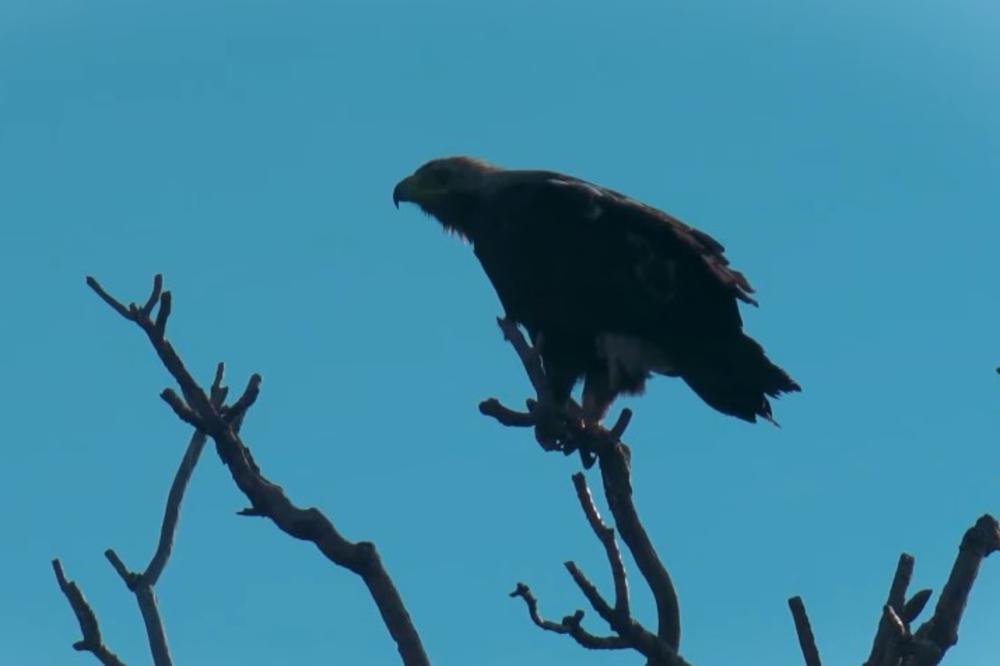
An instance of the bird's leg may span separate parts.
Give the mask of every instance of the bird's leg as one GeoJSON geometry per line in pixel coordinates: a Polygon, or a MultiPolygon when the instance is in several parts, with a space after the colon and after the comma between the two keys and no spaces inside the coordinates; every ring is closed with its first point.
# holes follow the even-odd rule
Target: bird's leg
{"type": "Polygon", "coordinates": [[[537,441],[547,450],[561,450],[568,455],[572,450],[566,450],[567,436],[570,432],[569,401],[559,402],[549,399],[536,402],[531,410],[536,418],[535,432],[537,441]]]}
{"type": "Polygon", "coordinates": [[[566,456],[578,451],[584,468],[589,469],[596,462],[596,456],[589,445],[587,427],[583,409],[571,398],[567,398],[558,402],[552,400],[535,402],[529,400],[529,409],[535,416],[535,438],[545,450],[559,450],[566,456]]]}
{"type": "Polygon", "coordinates": [[[605,373],[589,373],[585,378],[582,400],[582,416],[584,427],[598,426],[606,415],[614,399],[614,393],[611,389],[609,376],[605,373]]]}
{"type": "Polygon", "coordinates": [[[557,360],[546,356],[543,350],[542,357],[545,374],[546,390],[540,393],[535,412],[537,417],[536,438],[543,447],[550,450],[561,450],[568,455],[575,449],[570,437],[574,424],[579,423],[579,408],[571,399],[571,391],[576,379],[571,372],[564,372],[557,360]]]}

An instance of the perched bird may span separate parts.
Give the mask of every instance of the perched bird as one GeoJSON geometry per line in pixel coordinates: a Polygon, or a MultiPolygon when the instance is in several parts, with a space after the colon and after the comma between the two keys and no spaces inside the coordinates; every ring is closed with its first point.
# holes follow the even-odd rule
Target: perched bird
{"type": "Polygon", "coordinates": [[[706,234],[661,211],[609,189],[564,174],[539,170],[508,170],[474,158],[461,156],[430,160],[394,187],[393,203],[413,202],[449,230],[468,240],[499,297],[507,317],[524,326],[535,343],[541,342],[540,355],[551,393],[559,405],[567,404],[576,383],[582,378],[584,419],[600,422],[618,394],[640,394],[652,373],[680,377],[709,405],[721,412],[755,423],[758,416],[773,422],[769,398],[801,387],[768,358],[760,345],[744,333],[737,301],[756,305],[748,280],[730,266],[721,244],[706,234]]]}

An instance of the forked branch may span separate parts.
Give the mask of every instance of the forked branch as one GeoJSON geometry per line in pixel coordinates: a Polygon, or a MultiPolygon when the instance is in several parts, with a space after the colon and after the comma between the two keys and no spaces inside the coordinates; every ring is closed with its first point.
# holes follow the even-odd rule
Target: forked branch
{"type": "MultiPolygon", "coordinates": [[[[141,572],[131,572],[113,549],[106,550],[105,556],[128,588],[136,597],[146,630],[153,662],[157,666],[173,666],[162,618],[159,611],[154,588],[166,566],[171,553],[185,490],[199,459],[206,440],[204,432],[194,431],[177,471],[168,494],[157,547],[145,571],[141,572]]],[[[54,565],[58,582],[80,618],[79,608],[83,608],[87,626],[96,629],[97,618],[82,599],[75,584],[65,582],[59,561],[55,560],[54,565]]],[[[221,408],[229,389],[222,386],[223,366],[219,364],[211,391],[211,403],[221,408]]],[[[95,640],[82,642],[95,645],[96,649],[88,649],[104,662],[108,655],[101,653],[99,631],[95,640]]],[[[158,278],[154,285],[154,293],[158,297],[162,283],[158,278]]],[[[149,304],[142,309],[149,314],[149,304]]]]}
{"type": "MultiPolygon", "coordinates": [[[[539,355],[512,321],[500,319],[498,324],[518,355],[535,390],[536,398],[528,401],[529,412],[521,412],[508,408],[494,398],[481,402],[480,411],[507,426],[560,429],[559,437],[567,450],[580,450],[586,466],[590,455],[599,462],[604,491],[616,526],[654,597],[658,619],[656,632],[649,631],[630,616],[627,579],[613,531],[600,518],[583,475],[578,473],[573,479],[579,501],[589,523],[605,549],[615,586],[615,604],[606,601],[574,562],[567,562],[566,567],[590,604],[616,634],[610,637],[600,637],[584,633],[580,624],[584,613],[580,610],[557,623],[541,619],[528,587],[521,582],[512,594],[524,599],[535,624],[547,630],[570,635],[582,645],[596,649],[632,649],[644,655],[651,666],[679,666],[686,663],[679,655],[680,633],[679,607],[674,586],[639,518],[633,501],[630,474],[630,451],[621,439],[631,419],[631,411],[624,410],[611,430],[576,418],[565,418],[554,423],[541,421],[561,412],[563,406],[548,404],[547,383],[539,355]]],[[[573,417],[579,408],[573,403],[568,410],[573,417]]]]}

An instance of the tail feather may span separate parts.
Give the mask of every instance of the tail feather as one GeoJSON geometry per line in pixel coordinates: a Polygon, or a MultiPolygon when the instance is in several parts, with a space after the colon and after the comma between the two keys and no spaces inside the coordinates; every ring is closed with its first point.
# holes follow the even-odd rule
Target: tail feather
{"type": "Polygon", "coordinates": [[[778,397],[781,393],[801,391],[801,387],[783,370],[768,359],[762,347],[754,340],[742,333],[735,336],[719,339],[692,342],[687,353],[683,355],[685,362],[680,374],[689,386],[708,404],[719,411],[750,422],[755,422],[760,417],[776,424],[768,397],[778,397]]]}

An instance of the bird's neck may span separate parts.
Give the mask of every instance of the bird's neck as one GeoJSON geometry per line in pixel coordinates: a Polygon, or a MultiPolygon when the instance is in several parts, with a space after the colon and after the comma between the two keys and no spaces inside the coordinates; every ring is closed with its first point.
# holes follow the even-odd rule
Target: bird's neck
{"type": "Polygon", "coordinates": [[[457,234],[470,241],[474,241],[480,226],[482,206],[479,197],[453,195],[426,206],[425,210],[437,219],[446,230],[457,234]]]}

